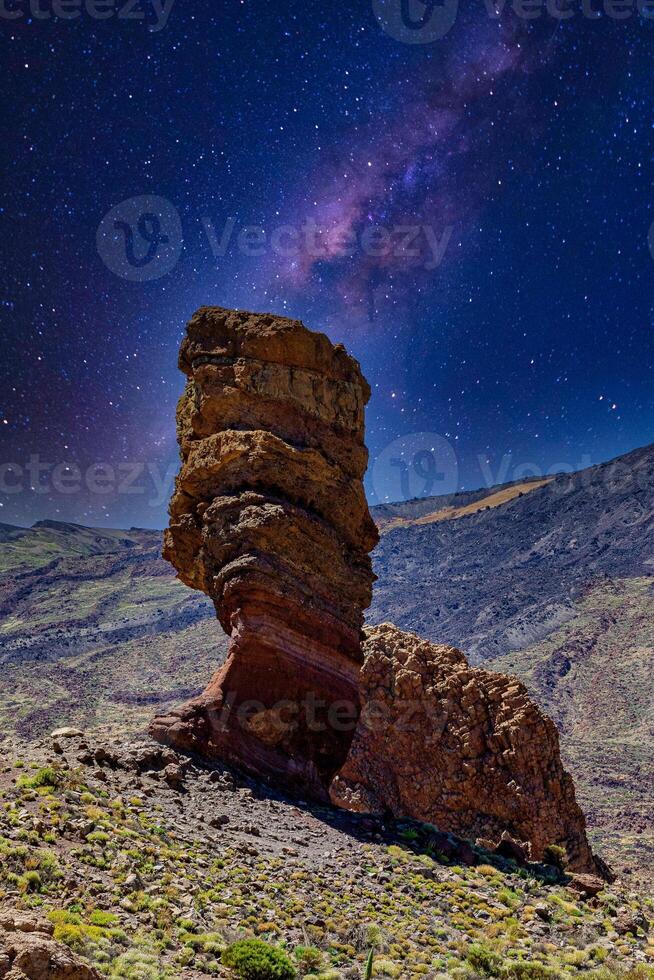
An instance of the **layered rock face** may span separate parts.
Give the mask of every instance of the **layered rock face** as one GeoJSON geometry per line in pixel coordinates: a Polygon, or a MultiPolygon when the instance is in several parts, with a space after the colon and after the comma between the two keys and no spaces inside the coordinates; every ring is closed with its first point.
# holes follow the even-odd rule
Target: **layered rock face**
{"type": "Polygon", "coordinates": [[[323,335],[310,332],[297,320],[204,307],[189,322],[179,362],[188,380],[177,411],[182,463],[170,509],[164,552],[185,583],[212,596],[220,622],[231,638],[229,658],[200,697],[152,723],[151,734],[161,742],[206,758],[226,760],[259,777],[270,778],[348,809],[414,817],[465,837],[499,842],[504,833],[522,842],[533,859],[540,859],[548,844],[565,846],[575,871],[595,871],[572,781],[561,765],[556,730],[515,679],[469,667],[459,650],[427,643],[388,624],[362,632],[364,610],[370,603],[373,578],[369,553],[378,540],[361,484],[368,460],[364,442],[364,408],[371,392],[355,361],[323,335]]]}
{"type": "Polygon", "coordinates": [[[470,667],[462,653],[452,647],[435,645],[387,623],[367,630],[363,646],[365,661],[360,675],[361,713],[348,758],[331,785],[331,800],[340,807],[361,812],[407,814],[469,839],[481,838],[498,844],[504,832],[528,844],[527,851],[532,860],[542,859],[546,846],[554,844],[565,847],[573,869],[596,870],[586,837],[584,817],[576,802],[573,782],[560,761],[558,735],[554,724],[531,702],[524,686],[514,678],[470,667]]]}
{"type": "Polygon", "coordinates": [[[60,942],[53,940],[54,926],[47,920],[35,917],[34,913],[3,908],[0,912],[0,977],[9,980],[101,980],[101,974],[60,942]]]}
{"type": "Polygon", "coordinates": [[[364,407],[371,392],[355,360],[325,336],[308,330],[297,320],[204,307],[190,320],[178,363],[189,379],[178,408],[178,435],[183,462],[171,503],[164,552],[185,583],[212,596],[220,622],[232,639],[228,660],[201,697],[169,717],[154,719],[153,737],[171,745],[237,763],[257,775],[272,776],[324,796],[331,777],[345,759],[358,709],[358,675],[362,657],[360,640],[364,609],[370,604],[373,577],[369,555],[378,535],[369,513],[362,482],[368,459],[364,443],[364,407]],[[340,701],[349,706],[351,724],[332,726],[329,713],[340,701]]]}

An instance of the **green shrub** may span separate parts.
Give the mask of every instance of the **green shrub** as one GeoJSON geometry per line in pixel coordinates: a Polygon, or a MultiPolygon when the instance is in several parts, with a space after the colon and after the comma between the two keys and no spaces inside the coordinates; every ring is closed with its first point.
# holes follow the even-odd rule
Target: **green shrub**
{"type": "Polygon", "coordinates": [[[482,943],[471,945],[466,958],[468,963],[476,970],[488,976],[495,977],[503,976],[504,968],[504,961],[503,957],[489,946],[482,943]]]}
{"type": "Polygon", "coordinates": [[[57,855],[52,851],[45,849],[37,851],[35,858],[38,863],[38,869],[42,877],[48,881],[60,878],[62,874],[58,862],[57,855]]]}
{"type": "Polygon", "coordinates": [[[225,949],[222,955],[222,962],[244,980],[293,980],[296,975],[296,971],[287,955],[280,949],[258,939],[238,940],[225,949]]]}
{"type": "Polygon", "coordinates": [[[543,862],[558,869],[563,872],[568,864],[568,856],[565,848],[554,844],[550,844],[544,849],[543,862]]]}
{"type": "Polygon", "coordinates": [[[535,962],[521,962],[512,964],[509,971],[509,975],[516,980],[554,980],[558,975],[555,971],[540,963],[535,962]]]}
{"type": "Polygon", "coordinates": [[[19,878],[19,888],[21,892],[40,892],[43,886],[43,883],[40,874],[35,870],[28,870],[19,878]]]}
{"type": "Polygon", "coordinates": [[[119,921],[118,916],[105,910],[96,909],[91,913],[89,922],[93,925],[103,927],[111,926],[119,921]]]}
{"type": "Polygon", "coordinates": [[[155,955],[138,950],[131,950],[118,957],[112,965],[110,976],[111,980],[166,980],[166,973],[155,955]]]}
{"type": "Polygon", "coordinates": [[[321,972],[324,962],[324,958],[323,953],[318,949],[313,947],[297,946],[294,952],[295,959],[302,974],[312,974],[321,972]]]}
{"type": "Polygon", "coordinates": [[[373,968],[373,977],[379,977],[377,976],[396,978],[400,976],[402,972],[400,966],[392,961],[385,959],[380,959],[375,961],[373,968]]]}
{"type": "Polygon", "coordinates": [[[370,923],[365,929],[365,945],[375,950],[381,949],[384,944],[383,941],[383,936],[381,928],[376,923],[370,923]]]}
{"type": "Polygon", "coordinates": [[[16,784],[21,788],[35,789],[46,787],[55,788],[58,784],[59,778],[57,773],[54,768],[47,766],[40,769],[30,776],[26,775],[19,777],[16,784]]]}

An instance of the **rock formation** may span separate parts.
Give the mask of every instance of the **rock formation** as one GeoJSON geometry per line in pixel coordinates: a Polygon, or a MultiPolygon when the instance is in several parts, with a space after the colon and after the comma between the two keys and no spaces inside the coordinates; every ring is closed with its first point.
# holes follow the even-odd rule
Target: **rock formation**
{"type": "Polygon", "coordinates": [[[361,713],[348,758],[330,786],[333,803],[360,812],[407,814],[468,839],[484,838],[496,844],[505,832],[528,844],[527,853],[532,860],[541,860],[548,845],[564,846],[572,868],[595,869],[586,837],[583,814],[576,803],[572,779],[561,764],[557,728],[530,700],[525,687],[514,678],[469,666],[463,654],[452,647],[435,645],[386,623],[366,630],[363,665],[360,676],[361,713]]]}
{"type": "Polygon", "coordinates": [[[169,717],[154,720],[152,735],[170,745],[236,763],[259,775],[274,777],[324,796],[330,779],[345,759],[358,709],[358,675],[362,657],[360,640],[364,609],[370,604],[373,578],[369,553],[378,540],[361,482],[368,462],[364,441],[364,407],[371,392],[355,360],[325,336],[309,331],[297,320],[203,307],[190,321],[180,354],[180,367],[189,380],[178,407],[178,434],[183,463],[170,506],[170,525],[163,550],[185,583],[212,596],[220,622],[232,639],[228,661],[212,680],[204,694],[169,717]],[[341,702],[352,715],[337,731],[330,722],[330,710],[341,702]]]}
{"type": "Polygon", "coordinates": [[[414,817],[465,837],[522,841],[533,859],[540,859],[548,844],[565,846],[575,871],[596,871],[571,779],[561,765],[556,730],[515,679],[471,668],[459,650],[430,644],[387,624],[362,633],[364,611],[370,603],[373,578],[369,553],[378,540],[361,483],[368,459],[364,443],[364,408],[371,392],[355,361],[321,334],[312,333],[296,320],[204,307],[190,321],[180,354],[180,367],[189,379],[177,411],[182,463],[171,505],[164,550],[183,582],[212,596],[219,620],[231,638],[229,657],[202,695],[167,716],[154,719],[150,731],[157,740],[202,757],[229,761],[257,776],[271,778],[348,809],[414,817]]]}
{"type": "Polygon", "coordinates": [[[54,926],[46,920],[35,917],[34,913],[2,909],[0,913],[0,977],[9,980],[101,980],[101,974],[82,960],[67,947],[53,939],[54,926]]]}

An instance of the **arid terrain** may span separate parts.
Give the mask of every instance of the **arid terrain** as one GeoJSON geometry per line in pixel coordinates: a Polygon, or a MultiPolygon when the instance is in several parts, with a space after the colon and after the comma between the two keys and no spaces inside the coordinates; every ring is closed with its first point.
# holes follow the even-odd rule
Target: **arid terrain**
{"type": "Polygon", "coordinates": [[[654,846],[654,626],[652,516],[654,449],[627,456],[614,470],[598,467],[584,474],[373,509],[382,537],[373,558],[379,579],[369,621],[394,620],[435,640],[453,642],[486,667],[519,676],[559,728],[564,761],[574,776],[592,844],[619,874],[617,883],[588,905],[569,892],[486,855],[483,871],[429,850],[420,827],[369,820],[295,803],[227,772],[221,777],[184,765],[183,781],[163,775],[165,756],[137,764],[126,756],[147,757],[145,730],[150,719],[196,694],[226,654],[227,645],[209,599],[183,586],[160,556],[161,536],[158,531],[91,529],[45,521],[27,530],[0,525],[0,725],[4,748],[2,860],[10,876],[5,899],[44,910],[55,924],[55,933],[113,977],[156,978],[221,974],[220,951],[245,921],[256,934],[315,949],[324,976],[359,976],[369,946],[377,948],[377,975],[563,976],[607,970],[654,957],[644,929],[616,934],[611,917],[654,913],[638,904],[653,882],[654,846]],[[49,733],[62,726],[77,726],[85,735],[52,740],[49,733]],[[32,868],[44,879],[33,894],[24,877],[32,868]],[[49,851],[55,853],[57,873],[39,871],[49,851]],[[524,959],[541,965],[529,974],[510,964],[524,959]]]}
{"type": "Polygon", "coordinates": [[[33,912],[54,927],[54,936],[113,980],[199,980],[203,977],[234,975],[221,964],[224,948],[245,935],[283,946],[298,976],[335,980],[362,977],[372,949],[374,977],[451,977],[463,980],[492,976],[515,980],[569,977],[646,980],[654,952],[649,933],[654,904],[621,881],[591,898],[571,889],[552,867],[518,865],[412,821],[386,822],[286,798],[219,767],[207,771],[144,739],[116,739],[65,732],[29,745],[6,745],[0,780],[0,860],[3,870],[1,902],[33,912]]]}

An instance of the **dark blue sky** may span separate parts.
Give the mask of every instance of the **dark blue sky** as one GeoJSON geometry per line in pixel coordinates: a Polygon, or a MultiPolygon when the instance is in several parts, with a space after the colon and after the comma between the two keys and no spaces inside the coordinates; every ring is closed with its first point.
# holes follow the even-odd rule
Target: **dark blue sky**
{"type": "MultiPolygon", "coordinates": [[[[477,486],[563,466],[578,468],[653,441],[654,264],[647,237],[654,217],[652,177],[654,21],[640,17],[588,19],[575,4],[566,22],[547,15],[526,23],[509,7],[491,19],[482,0],[463,5],[450,31],[429,43],[410,43],[389,25],[401,0],[378,0],[382,24],[369,0],[342,4],[271,2],[174,2],[164,27],[149,1],[140,0],[144,21],[115,15],[99,22],[83,7],[75,20],[30,16],[29,0],[14,0],[0,26],[13,86],[3,108],[5,165],[1,191],[3,377],[0,398],[0,522],[27,524],[44,517],[100,524],[162,526],[175,462],[174,406],[182,384],[175,358],[185,321],[199,304],[214,304],[289,313],[344,343],[360,361],[374,391],[368,412],[370,500],[477,486]]],[[[424,14],[427,31],[438,12],[415,2],[407,16],[424,14]]]]}

